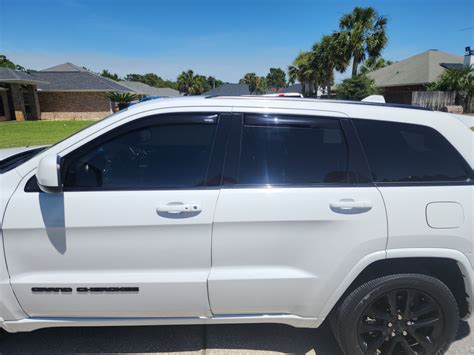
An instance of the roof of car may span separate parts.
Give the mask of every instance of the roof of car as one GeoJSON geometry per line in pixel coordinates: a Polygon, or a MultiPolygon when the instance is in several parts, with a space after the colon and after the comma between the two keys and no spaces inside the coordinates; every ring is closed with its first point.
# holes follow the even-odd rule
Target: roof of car
{"type": "MultiPolygon", "coordinates": [[[[474,152],[472,148],[472,131],[463,123],[459,120],[454,118],[452,114],[401,107],[394,107],[386,104],[376,103],[368,103],[286,97],[239,96],[235,97],[223,96],[212,97],[200,96],[189,96],[186,97],[165,98],[138,103],[103,119],[79,132],[54,147],[56,152],[61,152],[68,147],[71,147],[72,141],[78,142],[108,127],[123,124],[148,115],[153,115],[170,112],[222,112],[303,115],[311,116],[375,120],[422,125],[431,127],[440,132],[459,150],[472,167],[474,164],[474,152]]],[[[22,164],[19,173],[23,175],[35,167],[34,162],[22,164]]]]}
{"type": "Polygon", "coordinates": [[[433,111],[432,109],[425,107],[401,104],[364,101],[339,100],[331,99],[323,99],[307,98],[295,96],[282,96],[274,95],[276,96],[264,95],[259,96],[255,95],[230,96],[211,95],[205,96],[205,98],[211,98],[234,99],[250,99],[254,100],[269,99],[277,99],[292,100],[306,102],[340,104],[359,105],[374,106],[389,107],[410,109],[419,110],[433,111]]]}

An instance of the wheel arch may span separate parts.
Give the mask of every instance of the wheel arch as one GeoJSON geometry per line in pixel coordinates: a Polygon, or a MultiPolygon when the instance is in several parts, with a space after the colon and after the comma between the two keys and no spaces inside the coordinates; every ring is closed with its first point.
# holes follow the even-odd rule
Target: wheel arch
{"type": "Polygon", "coordinates": [[[401,273],[417,273],[437,277],[449,287],[457,301],[461,317],[466,318],[472,312],[473,283],[472,267],[468,258],[462,253],[456,250],[436,248],[407,248],[405,249],[393,249],[371,254],[360,260],[351,270],[346,277],[326,303],[318,318],[324,319],[331,316],[331,314],[348,294],[357,287],[368,280],[387,275],[401,273]]]}

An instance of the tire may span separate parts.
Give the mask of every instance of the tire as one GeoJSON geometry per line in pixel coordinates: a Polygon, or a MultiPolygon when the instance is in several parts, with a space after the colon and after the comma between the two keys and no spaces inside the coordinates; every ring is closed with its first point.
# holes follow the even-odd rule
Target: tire
{"type": "Polygon", "coordinates": [[[456,301],[449,288],[439,280],[433,277],[419,274],[397,274],[374,279],[360,286],[353,291],[344,299],[335,315],[334,325],[336,338],[345,354],[441,354],[445,353],[456,336],[459,320],[459,313],[456,301]]]}

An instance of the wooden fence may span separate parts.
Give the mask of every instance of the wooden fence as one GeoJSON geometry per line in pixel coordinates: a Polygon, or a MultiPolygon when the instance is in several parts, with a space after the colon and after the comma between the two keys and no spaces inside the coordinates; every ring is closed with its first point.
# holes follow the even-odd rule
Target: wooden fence
{"type": "MultiPolygon", "coordinates": [[[[411,105],[430,108],[434,110],[440,110],[446,106],[456,105],[456,92],[431,91],[394,91],[390,92],[387,92],[383,94],[387,103],[395,103],[411,105]]],[[[465,113],[474,112],[474,100],[471,100],[469,108],[466,102],[462,105],[465,113]]]]}
{"type": "Polygon", "coordinates": [[[432,91],[413,91],[412,94],[412,105],[424,107],[428,107],[435,110],[440,110],[446,106],[455,105],[456,93],[454,92],[432,91]]]}

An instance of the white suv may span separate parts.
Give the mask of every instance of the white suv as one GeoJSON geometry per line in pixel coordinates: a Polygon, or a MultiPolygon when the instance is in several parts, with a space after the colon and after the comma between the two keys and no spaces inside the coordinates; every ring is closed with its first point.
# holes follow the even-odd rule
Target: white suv
{"type": "Polygon", "coordinates": [[[345,353],[431,354],[444,352],[455,337],[459,318],[469,316],[472,302],[473,274],[474,133],[453,114],[379,104],[268,97],[201,97],[154,100],[136,105],[102,120],[49,148],[12,153],[0,163],[0,215],[2,239],[0,265],[0,325],[9,332],[28,331],[44,327],[120,325],[196,324],[278,322],[299,327],[317,327],[328,318],[345,353]]]}

